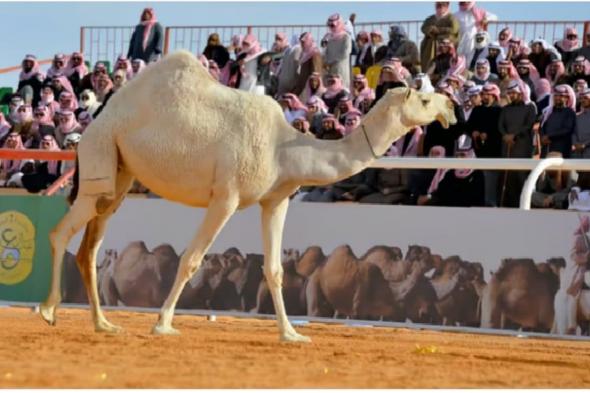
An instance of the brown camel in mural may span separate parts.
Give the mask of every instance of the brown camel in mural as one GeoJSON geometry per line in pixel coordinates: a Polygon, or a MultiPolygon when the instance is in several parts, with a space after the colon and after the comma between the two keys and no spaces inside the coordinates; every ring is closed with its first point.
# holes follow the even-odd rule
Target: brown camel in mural
{"type": "Polygon", "coordinates": [[[553,299],[559,287],[558,269],[566,263],[562,260],[551,260],[547,263],[535,264],[532,259],[503,259],[499,268],[493,275],[488,285],[484,287],[482,293],[481,328],[503,328],[503,320],[510,321],[524,329],[545,332],[549,332],[553,324],[554,314],[553,299]]]}
{"type": "Polygon", "coordinates": [[[64,303],[70,303],[87,304],[88,300],[85,287],[78,268],[75,255],[66,250],[63,261],[64,267],[64,286],[62,295],[64,303]]]}

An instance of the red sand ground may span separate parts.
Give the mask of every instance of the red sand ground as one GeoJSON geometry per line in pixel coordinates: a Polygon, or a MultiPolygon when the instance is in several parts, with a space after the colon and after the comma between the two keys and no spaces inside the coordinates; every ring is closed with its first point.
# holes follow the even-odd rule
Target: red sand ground
{"type": "Polygon", "coordinates": [[[248,319],[218,318],[217,322],[209,322],[204,317],[176,316],[175,325],[183,334],[175,337],[159,337],[148,334],[157,315],[126,312],[107,312],[111,321],[124,327],[126,331],[115,336],[93,333],[88,310],[59,309],[57,327],[48,327],[39,316],[28,309],[2,308],[0,314],[0,387],[141,388],[227,388],[314,387],[383,388],[514,387],[575,388],[590,387],[590,342],[576,342],[553,340],[523,339],[507,337],[383,328],[357,328],[334,325],[312,324],[297,329],[314,340],[311,344],[279,344],[274,321],[248,319]],[[420,350],[416,346],[434,351],[420,350]]]}

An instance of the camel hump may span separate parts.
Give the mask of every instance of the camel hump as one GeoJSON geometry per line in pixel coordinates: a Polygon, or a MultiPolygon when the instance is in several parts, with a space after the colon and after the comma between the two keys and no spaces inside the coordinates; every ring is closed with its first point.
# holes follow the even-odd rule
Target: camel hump
{"type": "Polygon", "coordinates": [[[164,244],[159,245],[151,251],[154,255],[155,254],[165,257],[171,257],[178,258],[178,256],[175,251],[173,247],[169,244],[168,243],[164,243],[164,244]]]}
{"type": "Polygon", "coordinates": [[[507,278],[515,278],[514,275],[517,274],[535,273],[539,271],[533,259],[527,258],[506,258],[501,261],[501,265],[493,277],[497,280],[502,281],[507,278]]]}
{"type": "Polygon", "coordinates": [[[364,259],[373,254],[381,253],[385,255],[386,258],[395,261],[402,259],[402,255],[401,250],[397,247],[391,247],[383,245],[377,245],[370,248],[360,259],[364,259]]]}
{"type": "Polygon", "coordinates": [[[325,255],[321,247],[319,246],[310,246],[304,251],[304,255],[308,254],[321,256],[325,257],[325,255]]]}
{"type": "Polygon", "coordinates": [[[232,248],[228,248],[223,254],[225,256],[231,256],[235,255],[242,256],[242,255],[238,248],[234,247],[230,247],[232,248]]]}

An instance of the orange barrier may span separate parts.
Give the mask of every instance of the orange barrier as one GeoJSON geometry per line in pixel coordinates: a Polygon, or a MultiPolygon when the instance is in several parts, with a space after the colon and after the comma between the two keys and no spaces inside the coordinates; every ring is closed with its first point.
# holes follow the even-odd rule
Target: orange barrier
{"type": "Polygon", "coordinates": [[[50,196],[54,194],[73,176],[75,172],[75,167],[72,167],[56,180],[48,189],[43,192],[43,195],[50,196]]]}
{"type": "Polygon", "coordinates": [[[21,160],[31,159],[36,160],[50,160],[73,161],[76,159],[76,151],[52,151],[36,149],[17,150],[11,149],[2,148],[0,151],[0,159],[21,160]]]}
{"type": "MultiPolygon", "coordinates": [[[[8,67],[4,68],[0,68],[0,74],[2,74],[21,70],[21,65],[16,66],[8,67]]],[[[49,64],[52,62],[52,59],[43,59],[45,60],[40,60],[38,61],[40,65],[49,64]]]]}

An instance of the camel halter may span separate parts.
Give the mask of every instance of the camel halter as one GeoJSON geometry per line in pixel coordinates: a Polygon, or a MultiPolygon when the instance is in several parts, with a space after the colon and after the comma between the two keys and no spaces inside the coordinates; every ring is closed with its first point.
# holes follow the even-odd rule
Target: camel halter
{"type": "Polygon", "coordinates": [[[364,124],[361,124],[361,126],[362,130],[372,154],[375,159],[379,159],[380,157],[376,155],[376,154],[369,139],[367,132],[366,132],[364,124]]]}

